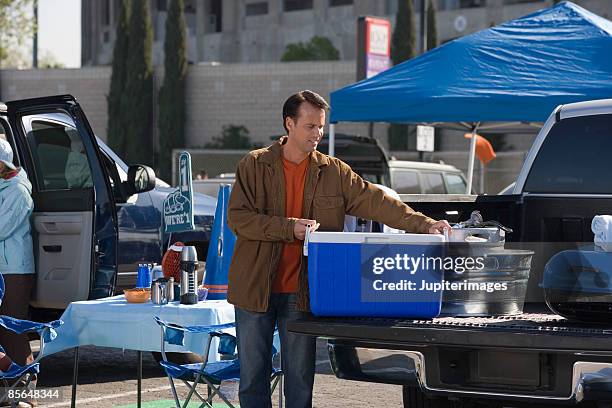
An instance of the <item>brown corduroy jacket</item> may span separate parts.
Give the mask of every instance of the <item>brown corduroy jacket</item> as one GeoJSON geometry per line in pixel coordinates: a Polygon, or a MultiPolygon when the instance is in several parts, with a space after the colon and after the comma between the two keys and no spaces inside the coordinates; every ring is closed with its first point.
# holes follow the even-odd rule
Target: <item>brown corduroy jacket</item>
{"type": "MultiPolygon", "coordinates": [[[[293,231],[295,219],[285,217],[285,183],[281,152],[281,145],[287,141],[285,136],[269,147],[250,152],[239,162],[228,206],[228,224],[237,237],[229,272],[228,285],[228,301],[238,307],[255,312],[265,312],[268,307],[272,284],[277,270],[284,242],[291,242],[295,239],[293,231]]],[[[319,231],[343,231],[345,214],[381,222],[391,227],[411,232],[426,233],[435,221],[412,209],[400,201],[387,196],[382,190],[365,181],[340,160],[315,151],[310,155],[304,189],[302,217],[315,220],[320,224],[319,231]]],[[[307,262],[302,258],[298,291],[298,309],[309,312],[309,296],[307,270],[307,262]]]]}

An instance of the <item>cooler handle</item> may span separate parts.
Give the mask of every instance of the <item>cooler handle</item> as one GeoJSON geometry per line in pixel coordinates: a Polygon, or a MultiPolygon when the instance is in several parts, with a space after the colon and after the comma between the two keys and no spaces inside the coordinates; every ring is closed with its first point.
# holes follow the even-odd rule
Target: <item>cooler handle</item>
{"type": "Polygon", "coordinates": [[[391,238],[382,234],[380,235],[382,236],[367,236],[362,239],[364,239],[364,243],[370,243],[374,244],[379,243],[384,244],[388,244],[391,238]]]}

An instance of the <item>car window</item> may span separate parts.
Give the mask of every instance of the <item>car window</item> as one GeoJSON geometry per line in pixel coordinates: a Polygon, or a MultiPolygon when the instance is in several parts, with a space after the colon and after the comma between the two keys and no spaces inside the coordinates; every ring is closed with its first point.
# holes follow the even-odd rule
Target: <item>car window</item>
{"type": "Polygon", "coordinates": [[[424,194],[445,194],[444,182],[443,181],[442,174],[438,172],[421,172],[421,178],[423,182],[423,189],[424,194]]]}
{"type": "Polygon", "coordinates": [[[82,140],[71,118],[66,113],[54,113],[52,114],[26,116],[22,117],[22,122],[26,131],[27,140],[34,160],[39,182],[39,189],[44,190],[79,189],[93,187],[92,177],[89,163],[82,140]]]}
{"type": "Polygon", "coordinates": [[[463,178],[456,174],[446,174],[446,180],[447,184],[448,194],[465,194],[467,186],[463,178]]]}
{"type": "Polygon", "coordinates": [[[417,194],[421,193],[421,190],[418,178],[417,172],[408,170],[394,169],[392,174],[393,180],[393,184],[392,188],[400,194],[417,194]]]}
{"type": "Polygon", "coordinates": [[[612,115],[592,115],[565,119],[555,124],[550,130],[538,152],[525,183],[524,191],[534,193],[589,194],[612,194],[612,184],[608,176],[612,173],[612,161],[609,157],[612,150],[612,130],[610,126],[612,115]]]}
{"type": "MultiPolygon", "coordinates": [[[[97,137],[96,140],[101,149],[107,156],[110,160],[114,162],[116,166],[122,181],[127,181],[127,172],[129,168],[127,164],[109,147],[107,146],[105,142],[101,139],[97,137]]],[[[160,179],[156,177],[156,187],[171,187],[167,183],[160,179]]]]}

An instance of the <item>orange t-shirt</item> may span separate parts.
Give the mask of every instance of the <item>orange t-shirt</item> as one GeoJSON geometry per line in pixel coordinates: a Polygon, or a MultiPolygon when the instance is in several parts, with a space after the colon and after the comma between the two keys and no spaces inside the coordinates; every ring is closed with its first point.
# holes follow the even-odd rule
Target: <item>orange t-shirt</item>
{"type": "MultiPolygon", "coordinates": [[[[298,279],[301,262],[303,241],[297,239],[290,243],[284,243],[278,268],[272,287],[273,293],[295,293],[298,289],[298,279]]],[[[302,218],[302,211],[305,179],[309,161],[307,156],[299,165],[282,158],[284,171],[286,192],[285,203],[285,213],[286,217],[302,218]]]]}

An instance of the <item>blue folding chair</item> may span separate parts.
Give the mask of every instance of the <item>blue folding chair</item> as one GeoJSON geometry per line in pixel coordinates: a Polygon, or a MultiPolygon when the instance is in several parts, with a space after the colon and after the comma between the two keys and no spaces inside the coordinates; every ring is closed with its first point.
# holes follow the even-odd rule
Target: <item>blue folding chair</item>
{"type": "MultiPolygon", "coordinates": [[[[235,328],[235,323],[206,326],[181,326],[169,323],[155,316],[156,322],[161,326],[161,352],[163,360],[159,363],[164,369],[168,377],[177,408],[181,408],[175,385],[174,380],[182,380],[189,389],[189,393],[182,407],[186,408],[194,394],[202,401],[202,406],[211,408],[214,397],[218,395],[230,408],[234,408],[234,406],[221,391],[221,382],[226,381],[239,381],[240,375],[240,363],[236,351],[237,340],[235,335],[224,331],[235,328]],[[203,363],[189,364],[179,364],[168,361],[165,350],[165,344],[184,345],[184,333],[193,333],[208,334],[204,355],[202,355],[203,363]],[[217,351],[223,359],[215,362],[208,362],[212,341],[215,337],[219,339],[217,351]],[[207,399],[195,390],[199,383],[207,384],[207,399]]],[[[283,406],[282,391],[282,371],[272,363],[271,384],[272,393],[280,383],[279,402],[279,408],[283,406]]],[[[277,347],[273,346],[273,360],[280,354],[277,347]]],[[[275,339],[278,340],[278,331],[275,331],[275,339]]]]}
{"type": "MultiPolygon", "coordinates": [[[[0,381],[4,382],[10,379],[13,385],[9,387],[3,387],[0,393],[0,401],[8,401],[9,394],[21,385],[26,389],[39,371],[39,361],[44,355],[44,348],[46,344],[54,340],[57,336],[56,329],[64,323],[60,320],[58,320],[47,323],[41,323],[0,315],[0,326],[15,333],[20,334],[36,332],[40,335],[40,350],[33,362],[22,366],[12,362],[7,371],[0,371],[0,381]]],[[[1,305],[5,289],[4,279],[0,273],[0,303],[1,305]]],[[[11,406],[17,406],[22,398],[10,400],[11,406]]],[[[0,352],[5,353],[4,348],[0,344],[0,352]]]]}

